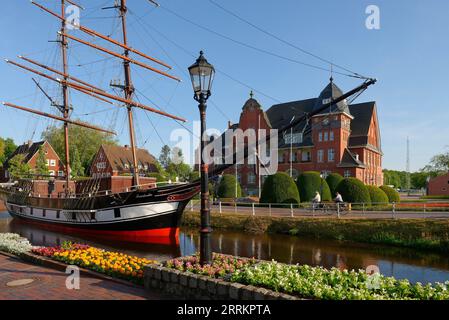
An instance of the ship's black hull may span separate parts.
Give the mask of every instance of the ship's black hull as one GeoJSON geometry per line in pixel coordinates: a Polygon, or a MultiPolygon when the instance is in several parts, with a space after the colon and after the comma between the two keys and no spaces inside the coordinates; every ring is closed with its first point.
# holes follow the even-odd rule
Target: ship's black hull
{"type": "Polygon", "coordinates": [[[50,198],[28,197],[20,193],[8,192],[4,194],[7,210],[15,218],[47,228],[61,230],[65,232],[95,235],[127,241],[161,243],[172,242],[178,234],[183,212],[187,204],[198,192],[198,185],[177,185],[148,190],[138,190],[124,193],[77,198],[61,199],[50,198]]]}

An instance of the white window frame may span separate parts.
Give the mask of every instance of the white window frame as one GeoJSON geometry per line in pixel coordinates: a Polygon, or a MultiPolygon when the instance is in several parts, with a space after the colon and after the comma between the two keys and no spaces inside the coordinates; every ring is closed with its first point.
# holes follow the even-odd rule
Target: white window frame
{"type": "Polygon", "coordinates": [[[56,160],[54,159],[50,159],[50,165],[51,167],[55,167],[56,165],[56,160]]]}
{"type": "Polygon", "coordinates": [[[317,162],[319,163],[323,163],[324,161],[324,150],[321,149],[317,151],[317,162]]]}
{"type": "Polygon", "coordinates": [[[329,135],[327,131],[325,131],[324,134],[324,141],[328,141],[329,135]]]}
{"type": "Polygon", "coordinates": [[[350,170],[345,170],[344,173],[344,178],[348,178],[351,177],[351,173],[350,170]]]}
{"type": "Polygon", "coordinates": [[[319,142],[322,142],[323,140],[323,136],[322,132],[319,132],[318,138],[319,142]]]}
{"type": "Polygon", "coordinates": [[[328,149],[328,162],[334,162],[335,160],[335,151],[332,147],[331,149],[328,149]]]}
{"type": "Polygon", "coordinates": [[[329,134],[329,141],[334,141],[334,132],[331,130],[329,134]]]}

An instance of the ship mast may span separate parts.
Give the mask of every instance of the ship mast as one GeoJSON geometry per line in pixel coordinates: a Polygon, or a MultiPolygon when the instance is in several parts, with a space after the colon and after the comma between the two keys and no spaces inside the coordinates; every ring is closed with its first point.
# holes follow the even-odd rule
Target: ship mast
{"type": "MultiPolygon", "coordinates": [[[[64,78],[64,82],[62,83],[63,103],[63,108],[64,110],[63,115],[64,119],[68,120],[69,116],[70,109],[68,95],[68,88],[67,84],[68,78],[67,53],[67,49],[68,43],[65,35],[66,31],[65,8],[65,0],[61,0],[61,16],[63,17],[60,36],[63,67],[64,78]]],[[[65,164],[65,170],[66,182],[65,191],[67,197],[70,192],[70,163],[69,146],[69,142],[68,123],[66,120],[64,123],[65,156],[66,161],[65,164]]]]}
{"type": "MultiPolygon", "coordinates": [[[[139,188],[140,183],[138,167],[138,163],[136,147],[135,134],[133,122],[133,109],[131,104],[126,104],[127,108],[129,127],[130,142],[131,146],[133,161],[133,185],[139,188]]],[[[132,100],[134,89],[131,78],[131,74],[130,61],[127,59],[123,59],[125,79],[124,91],[126,100],[132,100]]],[[[120,5],[120,11],[121,17],[123,38],[123,42],[124,46],[128,47],[127,34],[126,19],[127,9],[126,4],[126,0],[121,0],[120,5]]],[[[129,50],[125,48],[124,55],[127,58],[129,58],[129,50]]]]}

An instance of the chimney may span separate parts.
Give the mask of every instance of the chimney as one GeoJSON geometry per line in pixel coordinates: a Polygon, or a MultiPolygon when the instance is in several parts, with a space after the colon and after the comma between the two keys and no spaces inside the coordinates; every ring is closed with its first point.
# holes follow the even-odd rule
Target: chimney
{"type": "Polygon", "coordinates": [[[229,119],[228,121],[228,129],[230,129],[232,125],[231,121],[229,119]]]}
{"type": "Polygon", "coordinates": [[[27,143],[28,147],[31,147],[33,145],[33,141],[32,140],[28,140],[27,143]]]}

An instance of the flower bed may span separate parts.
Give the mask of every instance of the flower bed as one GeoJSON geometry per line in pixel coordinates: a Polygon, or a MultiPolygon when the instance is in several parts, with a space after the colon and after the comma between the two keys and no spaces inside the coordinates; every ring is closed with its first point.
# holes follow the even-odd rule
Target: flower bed
{"type": "Polygon", "coordinates": [[[164,263],[164,267],[175,269],[184,272],[189,272],[202,275],[206,275],[213,278],[223,278],[235,272],[235,271],[248,266],[254,265],[256,261],[255,259],[242,258],[221,254],[213,253],[213,260],[211,265],[201,266],[199,256],[198,254],[190,256],[170,260],[164,263]]]}
{"type": "Polygon", "coordinates": [[[23,238],[19,235],[18,234],[6,233],[0,233],[0,251],[4,251],[12,254],[19,255],[23,253],[29,252],[32,250],[32,246],[29,241],[25,238],[23,238]]]}
{"type": "Polygon", "coordinates": [[[139,284],[143,284],[143,267],[148,264],[157,262],[146,259],[115,252],[111,252],[85,245],[75,244],[66,244],[60,247],[46,247],[33,249],[33,253],[51,258],[64,263],[72,265],[76,265],[114,277],[124,279],[139,284]]]}
{"type": "Polygon", "coordinates": [[[280,264],[273,261],[260,263],[254,266],[247,266],[236,271],[232,276],[230,280],[238,283],[256,286],[299,296],[303,298],[333,300],[367,300],[371,299],[382,300],[394,299],[403,300],[413,299],[424,300],[438,300],[449,299],[449,281],[444,284],[438,283],[434,285],[429,284],[424,286],[419,283],[413,285],[407,280],[397,280],[391,277],[386,277],[378,274],[369,275],[362,270],[358,271],[344,271],[334,268],[330,270],[319,267],[280,264]]]}

